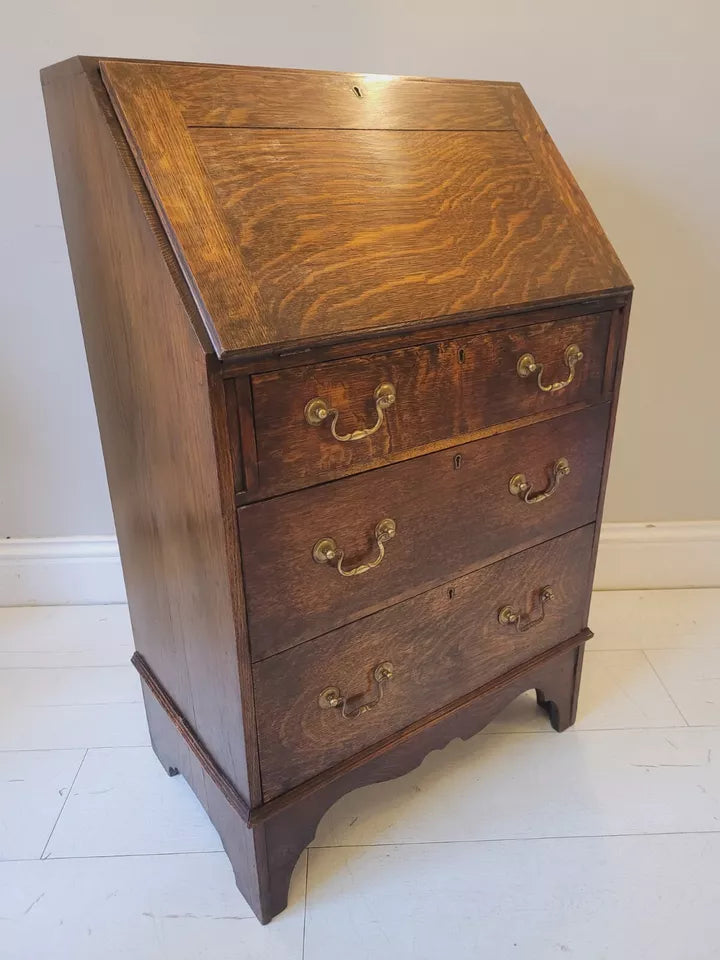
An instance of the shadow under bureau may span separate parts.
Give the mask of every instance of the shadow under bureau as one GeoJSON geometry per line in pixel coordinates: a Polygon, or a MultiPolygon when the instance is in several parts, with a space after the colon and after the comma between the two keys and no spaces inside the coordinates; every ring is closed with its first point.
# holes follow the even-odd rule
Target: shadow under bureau
{"type": "Polygon", "coordinates": [[[630,281],[529,101],[519,85],[76,57],[41,72],[56,174],[106,464],[153,747],[169,773],[183,773],[218,829],[243,894],[264,923],[285,907],[291,870],[329,805],[356,786],[400,775],[455,737],[470,737],[522,691],[534,688],[557,731],[574,721],[596,550],[631,295],[630,281]]]}

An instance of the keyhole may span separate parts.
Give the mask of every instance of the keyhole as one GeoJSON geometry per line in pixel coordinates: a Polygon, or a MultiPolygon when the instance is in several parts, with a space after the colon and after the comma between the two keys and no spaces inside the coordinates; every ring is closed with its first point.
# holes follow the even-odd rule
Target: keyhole
{"type": "Polygon", "coordinates": [[[455,596],[455,588],[452,587],[448,588],[447,593],[448,599],[453,599],[455,596]]]}
{"type": "Polygon", "coordinates": [[[458,359],[459,363],[464,363],[465,361],[465,349],[461,347],[458,351],[458,359]]]}
{"type": "Polygon", "coordinates": [[[354,93],[358,98],[362,98],[363,95],[361,89],[357,86],[353,86],[352,89],[354,93]]]}
{"type": "Polygon", "coordinates": [[[462,457],[460,454],[456,454],[453,459],[454,469],[457,469],[456,470],[460,468],[462,464],[462,457]]]}

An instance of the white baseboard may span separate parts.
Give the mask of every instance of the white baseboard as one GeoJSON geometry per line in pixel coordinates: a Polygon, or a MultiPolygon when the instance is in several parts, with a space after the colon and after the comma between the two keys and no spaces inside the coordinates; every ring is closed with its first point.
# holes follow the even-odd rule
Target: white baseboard
{"type": "MultiPolygon", "coordinates": [[[[36,539],[0,539],[0,606],[111,603],[125,603],[125,592],[116,538],[98,536],[36,539]]],[[[678,588],[687,587],[720,587],[720,521],[719,522],[607,523],[602,527],[594,589],[604,590],[678,588]]]]}
{"type": "Polygon", "coordinates": [[[680,522],[635,523],[607,523],[602,526],[595,579],[595,590],[720,587],[720,521],[684,521],[680,522]]]}
{"type": "Polygon", "coordinates": [[[12,539],[0,540],[0,606],[124,603],[126,598],[116,537],[111,536],[95,536],[34,539],[12,539]]]}

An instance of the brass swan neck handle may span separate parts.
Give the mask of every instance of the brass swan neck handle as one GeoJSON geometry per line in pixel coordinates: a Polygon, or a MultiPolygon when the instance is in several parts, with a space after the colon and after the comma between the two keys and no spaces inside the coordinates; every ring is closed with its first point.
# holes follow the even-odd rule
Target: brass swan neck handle
{"type": "Polygon", "coordinates": [[[569,475],[570,469],[569,461],[562,456],[550,466],[550,479],[547,486],[543,491],[533,492],[533,487],[524,473],[517,473],[511,477],[508,487],[511,494],[518,497],[525,502],[529,504],[539,503],[553,496],[562,477],[569,475]]]}
{"type": "Polygon", "coordinates": [[[564,353],[564,360],[569,372],[566,379],[546,384],[541,381],[544,370],[544,364],[537,361],[532,353],[525,353],[518,360],[516,369],[518,376],[524,379],[537,373],[537,386],[540,391],[550,393],[559,391],[570,385],[574,381],[576,365],[584,356],[578,345],[573,343],[568,346],[564,353]]]}
{"type": "Polygon", "coordinates": [[[546,604],[555,599],[551,586],[544,586],[539,590],[540,614],[532,620],[530,612],[524,613],[518,612],[508,605],[503,606],[498,612],[498,622],[503,625],[514,625],[518,632],[522,633],[541,623],[545,619],[546,611],[546,604]]]}
{"type": "Polygon", "coordinates": [[[383,685],[394,676],[394,668],[392,662],[386,661],[373,668],[371,688],[369,692],[357,694],[350,696],[343,696],[338,686],[330,686],[324,689],[318,699],[318,705],[323,710],[339,708],[344,719],[353,719],[370,710],[379,704],[383,695],[383,685]]]}
{"type": "Polygon", "coordinates": [[[378,555],[372,560],[349,569],[343,569],[344,550],[339,548],[335,540],[329,537],[323,538],[317,541],[313,548],[312,554],[315,561],[320,564],[327,563],[333,564],[342,577],[350,577],[363,574],[379,566],[385,555],[385,543],[394,538],[396,531],[396,522],[389,517],[380,521],[375,528],[374,535],[378,548],[378,555]]]}
{"type": "Polygon", "coordinates": [[[370,427],[360,429],[344,434],[337,433],[337,425],[340,414],[339,410],[330,406],[326,400],[318,397],[314,398],[307,403],[304,410],[305,421],[312,426],[320,426],[329,419],[330,423],[330,432],[334,439],[340,442],[348,442],[360,440],[373,435],[379,430],[384,421],[384,412],[396,402],[396,391],[394,385],[383,381],[374,391],[374,395],[376,414],[376,422],[370,427]]]}

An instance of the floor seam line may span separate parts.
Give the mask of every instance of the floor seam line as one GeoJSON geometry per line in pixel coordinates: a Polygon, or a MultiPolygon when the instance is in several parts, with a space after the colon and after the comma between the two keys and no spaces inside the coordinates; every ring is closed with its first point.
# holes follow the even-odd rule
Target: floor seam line
{"type": "Polygon", "coordinates": [[[533,837],[469,838],[465,839],[404,841],[400,840],[377,843],[324,845],[318,845],[308,848],[314,850],[329,850],[374,848],[404,846],[446,845],[494,843],[517,843],[547,841],[630,838],[636,837],[695,836],[716,835],[720,834],[720,829],[692,830],[598,834],[560,835],[552,835],[533,837]]]}
{"type": "Polygon", "coordinates": [[[672,702],[688,728],[691,726],[687,719],[672,695],[666,685],[652,661],[645,651],[643,651],[645,658],[662,687],[672,702]]]}
{"type": "Polygon", "coordinates": [[[88,748],[86,748],[71,783],[63,800],[62,804],[49,835],[43,848],[39,859],[43,860],[53,835],[71,794],[72,790],[87,756],[88,748]]]}
{"type": "Polygon", "coordinates": [[[303,923],[301,960],[304,960],[305,956],[306,936],[307,908],[308,886],[309,870],[309,866],[311,851],[309,847],[306,852],[305,885],[303,923]]]}

